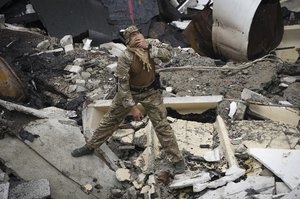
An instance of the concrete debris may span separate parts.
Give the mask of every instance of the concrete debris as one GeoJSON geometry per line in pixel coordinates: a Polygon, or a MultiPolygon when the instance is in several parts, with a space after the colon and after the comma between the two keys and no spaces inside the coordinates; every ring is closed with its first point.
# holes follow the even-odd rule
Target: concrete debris
{"type": "Polygon", "coordinates": [[[296,127],[298,125],[300,118],[299,113],[298,111],[291,108],[271,106],[266,105],[262,105],[250,104],[249,106],[249,110],[254,114],[264,119],[269,119],[291,125],[296,127]]]}
{"type": "Polygon", "coordinates": [[[8,183],[0,183],[0,198],[3,199],[8,199],[9,188],[10,184],[8,183]]]}
{"type": "Polygon", "coordinates": [[[190,174],[183,174],[175,175],[174,181],[170,184],[170,188],[175,189],[176,189],[193,186],[193,185],[198,184],[203,184],[208,181],[211,180],[210,174],[206,172],[201,172],[203,173],[195,174],[196,175],[190,174]]]}
{"type": "Polygon", "coordinates": [[[288,77],[284,77],[279,80],[284,83],[291,84],[295,82],[296,82],[297,78],[292,76],[286,76],[288,77]]]}
{"type": "Polygon", "coordinates": [[[186,151],[192,154],[193,155],[202,157],[206,153],[210,151],[210,149],[204,148],[200,148],[200,145],[204,144],[207,145],[212,146],[213,142],[213,134],[214,128],[212,124],[206,123],[195,122],[177,119],[174,123],[170,124],[175,131],[175,133],[179,147],[180,151],[186,151]]]}
{"type": "MultiPolygon", "coordinates": [[[[100,148],[96,151],[99,152],[101,154],[101,158],[104,158],[106,161],[110,166],[110,168],[111,168],[115,171],[120,168],[119,167],[118,165],[117,167],[117,163],[121,163],[122,162],[115,154],[107,145],[106,143],[105,143],[100,146],[100,148]]],[[[124,167],[122,166],[122,168],[126,168],[124,167]]]]}
{"type": "Polygon", "coordinates": [[[51,196],[50,189],[50,185],[48,180],[46,179],[42,179],[38,180],[35,180],[19,184],[11,189],[10,188],[9,194],[9,198],[20,198],[24,199],[41,198],[47,198],[51,196]]]}
{"type": "Polygon", "coordinates": [[[223,153],[221,147],[218,147],[213,150],[205,153],[206,154],[202,157],[208,162],[219,162],[221,160],[223,153]]]}
{"type": "Polygon", "coordinates": [[[51,44],[49,40],[45,40],[41,42],[37,45],[36,49],[37,48],[38,50],[45,51],[49,49],[47,48],[49,48],[51,44]]]}
{"type": "MultiPolygon", "coordinates": [[[[300,119],[299,113],[298,111],[291,108],[276,106],[271,103],[269,99],[260,94],[254,92],[248,89],[244,89],[241,95],[241,98],[246,101],[256,102],[260,102],[264,104],[263,105],[252,103],[249,104],[249,112],[255,115],[264,119],[270,119],[274,121],[278,121],[293,126],[297,126],[300,119]]],[[[288,87],[287,83],[285,87],[288,87]]]]}
{"type": "Polygon", "coordinates": [[[193,185],[193,191],[196,192],[200,192],[206,189],[207,188],[217,188],[225,185],[228,183],[238,179],[245,174],[245,170],[244,169],[240,169],[238,166],[234,165],[233,165],[226,171],[225,176],[221,178],[214,181],[203,183],[197,183],[193,185]]]}
{"type": "Polygon", "coordinates": [[[281,83],[280,82],[279,87],[283,88],[287,88],[289,85],[285,83],[281,83]]]}
{"type": "Polygon", "coordinates": [[[237,162],[236,158],[235,158],[233,150],[232,150],[229,138],[229,134],[225,123],[221,116],[220,117],[218,114],[217,119],[214,125],[218,133],[222,149],[223,149],[224,153],[224,155],[226,158],[230,167],[237,165],[238,165],[237,162]]]}
{"type": "Polygon", "coordinates": [[[169,93],[171,93],[173,90],[173,88],[171,87],[166,87],[165,90],[169,93]]]}
{"type": "Polygon", "coordinates": [[[286,194],[290,192],[291,192],[291,190],[285,183],[281,182],[276,182],[275,185],[276,194],[278,195],[281,194],[286,194]]]}
{"type": "Polygon", "coordinates": [[[117,180],[121,182],[126,181],[130,181],[131,179],[131,175],[129,170],[128,169],[121,168],[117,170],[116,171],[116,178],[119,179],[117,180]]]}
{"type": "Polygon", "coordinates": [[[116,72],[117,64],[117,62],[114,63],[107,66],[106,67],[109,72],[112,73],[116,72]]]}
{"type": "Polygon", "coordinates": [[[296,187],[290,192],[280,199],[298,199],[300,195],[300,185],[299,185],[296,187]]]}
{"type": "Polygon", "coordinates": [[[92,192],[93,188],[94,187],[90,184],[87,184],[83,186],[82,187],[83,192],[87,193],[85,194],[90,194],[92,192]]]}
{"type": "Polygon", "coordinates": [[[246,197],[249,193],[250,189],[252,193],[259,194],[273,194],[275,191],[275,181],[274,177],[253,176],[248,176],[246,180],[245,181],[241,181],[237,183],[233,182],[228,183],[224,190],[224,191],[223,195],[228,198],[241,198],[246,197]]]}
{"type": "Polygon", "coordinates": [[[78,73],[82,71],[82,67],[81,67],[78,65],[67,65],[64,69],[64,70],[74,73],[78,73]]]}
{"type": "Polygon", "coordinates": [[[90,39],[84,39],[83,41],[84,47],[83,45],[83,49],[87,51],[90,50],[91,50],[91,46],[92,40],[90,39]]]}
{"type": "Polygon", "coordinates": [[[74,51],[74,49],[73,44],[69,44],[65,46],[64,47],[65,53],[68,53],[74,51]]]}
{"type": "Polygon", "coordinates": [[[100,49],[106,49],[114,56],[119,57],[126,48],[126,46],[122,44],[110,42],[108,43],[102,44],[100,45],[100,49]]]}
{"type": "Polygon", "coordinates": [[[298,165],[300,164],[300,150],[296,150],[276,149],[268,149],[250,148],[249,150],[249,154],[251,155],[259,161],[266,167],[276,175],[282,179],[288,186],[289,188],[293,189],[297,187],[300,183],[300,174],[299,170],[297,166],[298,165]]]}
{"type": "Polygon", "coordinates": [[[183,30],[186,29],[186,28],[191,21],[192,20],[185,20],[183,21],[174,21],[170,23],[172,25],[178,28],[179,29],[183,30]]]}
{"type": "Polygon", "coordinates": [[[71,44],[73,45],[73,39],[72,35],[66,35],[60,40],[60,44],[63,48],[64,47],[68,45],[72,45],[71,44]]]}
{"type": "Polygon", "coordinates": [[[241,94],[241,99],[247,101],[249,100],[257,102],[267,102],[269,101],[268,98],[267,98],[262,95],[250,90],[246,88],[244,88],[241,94]]]}

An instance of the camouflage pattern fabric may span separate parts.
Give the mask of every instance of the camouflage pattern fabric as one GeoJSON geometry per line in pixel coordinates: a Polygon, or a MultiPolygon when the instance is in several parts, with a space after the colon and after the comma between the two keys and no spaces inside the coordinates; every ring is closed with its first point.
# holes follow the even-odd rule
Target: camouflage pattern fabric
{"type": "MultiPolygon", "coordinates": [[[[129,83],[130,77],[129,73],[133,60],[133,53],[126,49],[123,54],[119,58],[116,74],[118,78],[118,91],[108,112],[104,116],[98,127],[91,138],[87,143],[88,148],[97,148],[102,144],[116,131],[123,120],[128,114],[133,106],[139,103],[141,103],[150,119],[160,142],[168,158],[173,162],[177,162],[183,158],[179,150],[175,135],[171,127],[166,118],[167,114],[160,91],[159,90],[151,89],[142,93],[130,91],[130,87],[129,83]]],[[[171,47],[156,40],[152,39],[147,39],[148,43],[152,45],[152,47],[149,51],[150,59],[157,58],[164,62],[170,61],[171,55],[171,47]]]]}

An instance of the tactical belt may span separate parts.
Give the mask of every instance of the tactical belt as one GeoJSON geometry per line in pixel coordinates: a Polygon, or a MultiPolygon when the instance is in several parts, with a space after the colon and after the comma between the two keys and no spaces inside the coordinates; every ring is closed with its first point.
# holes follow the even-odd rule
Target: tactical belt
{"type": "Polygon", "coordinates": [[[156,81],[154,80],[151,84],[145,87],[130,87],[130,90],[135,92],[139,92],[140,93],[148,91],[153,88],[155,87],[155,85],[156,81]]]}

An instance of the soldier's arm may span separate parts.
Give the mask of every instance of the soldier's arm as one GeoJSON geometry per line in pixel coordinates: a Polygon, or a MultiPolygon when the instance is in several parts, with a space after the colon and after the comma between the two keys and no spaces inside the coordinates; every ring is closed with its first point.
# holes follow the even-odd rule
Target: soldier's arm
{"type": "Polygon", "coordinates": [[[127,51],[126,51],[119,57],[117,66],[116,73],[118,80],[118,92],[122,99],[122,103],[125,108],[129,107],[133,107],[136,104],[133,99],[130,91],[129,78],[129,72],[132,60],[132,58],[131,54],[127,51]]]}
{"type": "Polygon", "coordinates": [[[151,45],[150,52],[150,57],[153,58],[157,58],[161,60],[162,62],[166,62],[170,61],[172,54],[172,47],[169,45],[165,43],[163,43],[156,39],[147,39],[148,43],[151,45]]]}

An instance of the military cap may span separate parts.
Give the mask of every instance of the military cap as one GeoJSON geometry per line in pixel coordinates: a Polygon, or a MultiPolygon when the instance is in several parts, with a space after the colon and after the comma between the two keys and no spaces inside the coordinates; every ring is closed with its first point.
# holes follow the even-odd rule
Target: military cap
{"type": "Polygon", "coordinates": [[[123,31],[123,36],[125,40],[126,44],[128,44],[130,39],[130,34],[134,32],[141,31],[134,25],[132,25],[125,29],[124,33],[123,31]]]}

